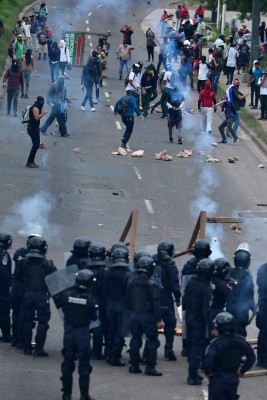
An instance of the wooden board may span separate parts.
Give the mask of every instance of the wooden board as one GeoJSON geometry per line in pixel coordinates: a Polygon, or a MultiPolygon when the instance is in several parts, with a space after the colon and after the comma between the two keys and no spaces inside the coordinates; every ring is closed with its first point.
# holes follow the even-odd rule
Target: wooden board
{"type": "Polygon", "coordinates": [[[232,217],[207,217],[206,220],[206,222],[211,223],[245,223],[244,218],[232,217]]]}
{"type": "Polygon", "coordinates": [[[260,376],[267,375],[267,369],[265,370],[259,370],[249,371],[242,375],[241,377],[243,378],[247,378],[251,377],[260,376]]]}

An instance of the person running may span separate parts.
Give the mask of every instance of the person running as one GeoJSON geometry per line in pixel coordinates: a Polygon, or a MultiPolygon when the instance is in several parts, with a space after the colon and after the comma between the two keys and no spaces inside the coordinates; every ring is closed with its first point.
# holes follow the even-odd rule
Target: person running
{"type": "Polygon", "coordinates": [[[28,95],[30,82],[32,71],[34,71],[36,76],[38,77],[39,76],[37,73],[35,66],[34,59],[32,55],[32,49],[27,49],[25,53],[26,54],[22,56],[20,61],[21,65],[21,69],[23,76],[24,85],[24,89],[21,95],[21,98],[28,98],[28,95]]]}
{"type": "Polygon", "coordinates": [[[216,104],[216,94],[212,89],[211,84],[209,80],[206,80],[204,89],[200,92],[198,102],[198,111],[201,112],[201,130],[205,135],[206,131],[210,136],[212,134],[212,130],[213,112],[216,112],[216,107],[212,107],[216,104]]]}

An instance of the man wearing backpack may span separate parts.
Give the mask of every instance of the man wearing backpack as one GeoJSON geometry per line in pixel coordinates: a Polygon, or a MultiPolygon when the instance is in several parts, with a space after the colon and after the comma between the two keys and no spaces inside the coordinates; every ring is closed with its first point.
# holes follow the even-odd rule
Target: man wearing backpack
{"type": "Polygon", "coordinates": [[[238,79],[234,79],[233,83],[228,89],[226,92],[228,101],[230,101],[234,106],[236,111],[235,120],[233,126],[233,130],[236,136],[238,128],[240,124],[240,107],[244,107],[245,103],[245,98],[250,94],[247,94],[243,95],[239,90],[239,81],[238,79]]]}
{"type": "Polygon", "coordinates": [[[27,129],[28,134],[30,137],[32,141],[32,146],[26,165],[29,168],[38,168],[39,166],[34,162],[36,153],[40,146],[40,128],[39,130],[40,122],[41,118],[48,112],[45,110],[41,111],[44,104],[44,99],[42,96],[38,96],[37,99],[33,105],[29,110],[29,119],[27,129]]]}
{"type": "Polygon", "coordinates": [[[114,114],[117,115],[121,115],[122,121],[124,124],[126,128],[123,137],[121,141],[121,146],[125,149],[127,149],[127,144],[132,134],[134,125],[134,115],[135,113],[143,119],[145,119],[143,115],[140,111],[137,106],[137,103],[134,95],[130,93],[125,96],[121,97],[115,104],[114,109],[114,114]]]}

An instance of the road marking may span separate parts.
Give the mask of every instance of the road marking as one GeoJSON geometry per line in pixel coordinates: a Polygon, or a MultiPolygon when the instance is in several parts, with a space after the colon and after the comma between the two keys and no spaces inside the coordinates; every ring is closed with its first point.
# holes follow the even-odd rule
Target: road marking
{"type": "Polygon", "coordinates": [[[110,105],[110,109],[111,109],[113,113],[114,111],[114,106],[112,105],[110,105]]]}
{"type": "Polygon", "coordinates": [[[92,14],[92,12],[89,12],[88,16],[89,18],[92,14]]]}
{"type": "Polygon", "coordinates": [[[107,86],[105,81],[103,81],[103,86],[107,86]]]}
{"type": "Polygon", "coordinates": [[[91,36],[89,35],[88,34],[88,39],[91,40],[91,36]]]}
{"type": "Polygon", "coordinates": [[[96,7],[97,8],[103,7],[102,6],[102,4],[101,4],[96,7]]]}
{"type": "Polygon", "coordinates": [[[206,389],[202,389],[203,398],[204,400],[208,400],[208,390],[206,389]]]}
{"type": "Polygon", "coordinates": [[[89,20],[87,20],[85,21],[87,25],[89,24],[89,20]]]}
{"type": "Polygon", "coordinates": [[[91,43],[90,41],[90,46],[93,47],[92,41],[91,43]]]}
{"type": "Polygon", "coordinates": [[[121,130],[121,128],[122,130],[121,125],[119,121],[115,121],[117,129],[121,130]]]}
{"type": "Polygon", "coordinates": [[[154,212],[152,205],[150,200],[144,199],[144,200],[148,213],[153,214],[154,212]]]}
{"type": "Polygon", "coordinates": [[[142,177],[137,167],[134,167],[134,170],[137,177],[137,179],[141,180],[142,178],[142,177]]]}
{"type": "Polygon", "coordinates": [[[109,93],[107,92],[105,92],[105,97],[108,98],[109,97],[109,93]]]}
{"type": "Polygon", "coordinates": [[[88,28],[86,28],[87,32],[89,32],[91,30],[88,28]]]}

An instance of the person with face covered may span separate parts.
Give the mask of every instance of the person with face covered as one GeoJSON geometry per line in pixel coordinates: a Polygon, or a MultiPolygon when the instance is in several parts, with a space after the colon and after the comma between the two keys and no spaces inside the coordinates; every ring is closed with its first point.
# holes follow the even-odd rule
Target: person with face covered
{"type": "Polygon", "coordinates": [[[59,131],[62,137],[68,137],[70,136],[67,132],[65,112],[67,108],[71,106],[71,102],[67,95],[67,91],[64,85],[64,78],[61,74],[57,81],[53,83],[50,87],[48,94],[47,99],[48,104],[50,105],[52,109],[50,114],[47,120],[42,126],[40,130],[41,133],[46,134],[47,129],[53,122],[56,117],[59,127],[59,131]]]}
{"type": "Polygon", "coordinates": [[[19,68],[19,64],[16,60],[12,62],[11,68],[8,69],[5,74],[3,80],[3,86],[7,86],[7,115],[10,115],[11,107],[13,101],[13,105],[14,117],[18,116],[17,115],[18,98],[20,90],[21,90],[23,96],[24,95],[24,91],[23,77],[22,73],[19,68]]]}
{"type": "Polygon", "coordinates": [[[100,60],[96,50],[92,50],[92,55],[88,59],[87,64],[83,68],[81,80],[81,88],[82,90],[86,89],[86,94],[81,106],[81,110],[86,111],[85,106],[87,101],[89,101],[92,113],[96,111],[92,97],[93,91],[93,86],[96,85],[96,101],[98,104],[99,98],[99,83],[101,71],[100,60]]]}
{"type": "Polygon", "coordinates": [[[22,34],[18,34],[16,39],[13,44],[13,59],[16,60],[20,60],[23,55],[25,52],[25,44],[24,46],[23,38],[22,34]]]}
{"type": "Polygon", "coordinates": [[[70,64],[71,60],[70,59],[70,55],[68,47],[67,47],[65,42],[63,39],[59,41],[60,56],[59,67],[59,73],[64,76],[64,74],[67,64],[70,64]]]}
{"type": "Polygon", "coordinates": [[[38,168],[38,166],[35,162],[35,156],[40,145],[40,131],[39,127],[41,118],[48,112],[46,110],[42,110],[44,103],[44,99],[42,96],[38,96],[35,102],[31,108],[30,107],[29,116],[29,120],[27,128],[28,135],[29,135],[32,141],[32,147],[27,161],[26,166],[30,168],[38,168]]]}
{"type": "Polygon", "coordinates": [[[143,114],[146,118],[148,114],[148,109],[153,93],[153,88],[157,86],[157,77],[158,79],[157,73],[155,76],[154,70],[152,66],[148,66],[142,76],[141,81],[141,90],[142,90],[141,94],[141,98],[143,110],[143,114]]]}
{"type": "Polygon", "coordinates": [[[216,112],[216,107],[212,108],[216,103],[216,95],[214,91],[212,89],[211,84],[209,80],[206,80],[205,84],[204,89],[200,92],[198,102],[198,109],[200,113],[201,111],[201,129],[202,133],[206,133],[206,132],[211,135],[212,134],[212,130],[213,112],[216,112]]]}

